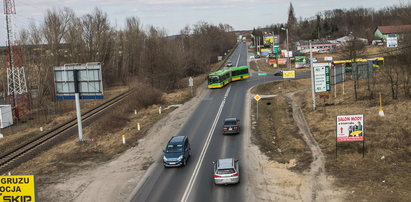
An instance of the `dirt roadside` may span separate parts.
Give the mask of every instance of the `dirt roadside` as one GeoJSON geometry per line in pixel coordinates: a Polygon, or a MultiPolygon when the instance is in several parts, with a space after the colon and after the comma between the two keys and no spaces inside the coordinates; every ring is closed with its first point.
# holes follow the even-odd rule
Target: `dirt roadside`
{"type": "MultiPolygon", "coordinates": [[[[325,163],[325,159],[318,144],[310,132],[308,125],[298,102],[298,92],[282,94],[279,95],[287,98],[287,100],[291,105],[293,118],[304,140],[309,147],[313,156],[313,160],[308,171],[301,173],[290,170],[298,164],[295,158],[286,163],[280,163],[276,161],[270,160],[268,156],[262,153],[258,145],[251,144],[251,129],[255,130],[254,126],[249,128],[246,150],[247,158],[251,165],[258,165],[255,167],[248,167],[247,174],[250,182],[247,186],[247,201],[343,201],[344,191],[335,189],[332,185],[334,179],[326,175],[324,167],[325,163]]],[[[247,99],[247,112],[251,112],[251,99],[247,99]]],[[[255,116],[251,114],[251,119],[250,123],[255,124],[255,116]]],[[[247,97],[252,97],[250,91],[247,97]]],[[[263,97],[273,97],[269,96],[260,95],[263,97]]]]}

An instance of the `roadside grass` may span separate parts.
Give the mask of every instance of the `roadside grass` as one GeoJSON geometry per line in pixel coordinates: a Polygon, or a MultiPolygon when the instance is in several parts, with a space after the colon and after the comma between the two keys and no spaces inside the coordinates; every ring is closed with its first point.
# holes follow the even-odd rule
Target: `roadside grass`
{"type": "MultiPolygon", "coordinates": [[[[135,91],[123,105],[117,107],[107,114],[98,119],[84,129],[84,135],[85,143],[78,142],[78,136],[74,135],[63,142],[14,169],[13,173],[37,175],[46,175],[58,172],[78,169],[108,161],[108,160],[130,148],[138,145],[138,140],[144,137],[152,126],[159,120],[175,109],[173,108],[163,110],[159,115],[159,108],[161,105],[163,109],[172,104],[181,104],[192,98],[191,90],[188,86],[188,77],[186,87],[167,94],[154,90],[146,90],[151,87],[139,84],[134,84],[135,91]],[[122,144],[122,135],[126,136],[126,144],[122,144]],[[140,131],[138,131],[137,123],[140,123],[140,131]],[[133,114],[135,109],[138,114],[133,114]]],[[[194,78],[194,88],[203,84],[206,75],[201,75],[194,78]]],[[[146,168],[153,162],[143,162],[146,168]]]]}
{"type": "MultiPolygon", "coordinates": [[[[304,109],[311,131],[321,146],[323,152],[326,156],[326,171],[336,177],[336,185],[343,187],[351,193],[346,197],[347,201],[409,201],[411,194],[409,188],[411,185],[411,163],[410,159],[411,153],[411,139],[409,135],[411,132],[410,120],[411,100],[404,98],[397,100],[391,100],[389,93],[389,86],[380,81],[377,87],[383,94],[385,117],[379,117],[378,112],[379,107],[378,98],[370,100],[366,99],[366,90],[365,86],[359,89],[359,100],[355,102],[353,88],[353,81],[345,83],[345,96],[341,95],[341,91],[337,94],[337,98],[332,97],[328,100],[319,100],[319,106],[316,111],[312,111],[311,104],[307,104],[304,109]],[[362,154],[363,151],[362,142],[346,142],[338,143],[338,156],[336,159],[336,145],[335,141],[336,129],[336,115],[364,114],[365,144],[365,155],[363,159],[362,154]]],[[[307,91],[305,102],[311,103],[311,96],[307,91]]]]}
{"type": "MultiPolygon", "coordinates": [[[[254,117],[253,123],[256,122],[256,128],[253,132],[252,141],[259,146],[260,150],[266,154],[271,159],[281,163],[287,163],[291,162],[295,165],[289,169],[302,172],[308,169],[312,161],[311,151],[302,138],[298,128],[295,124],[292,114],[292,108],[286,97],[279,96],[272,98],[267,98],[261,99],[258,103],[258,120],[256,120],[256,101],[253,100],[252,106],[254,117]]],[[[253,93],[264,94],[271,94],[266,91],[267,85],[261,85],[252,90],[253,93]]],[[[273,85],[282,85],[282,82],[277,82],[273,85]]]]}
{"type": "Polygon", "coordinates": [[[350,193],[345,197],[345,201],[409,201],[411,194],[409,187],[411,187],[411,163],[410,159],[411,153],[411,116],[411,99],[400,96],[398,100],[391,99],[390,88],[380,74],[376,74],[378,78],[374,90],[382,93],[384,117],[378,116],[379,106],[379,96],[369,99],[366,82],[361,80],[358,92],[358,100],[355,102],[353,81],[347,81],[344,85],[344,96],[342,83],[337,85],[337,97],[334,97],[334,86],[330,94],[330,99],[317,99],[317,108],[314,112],[312,108],[310,79],[293,80],[280,83],[271,83],[258,86],[251,92],[261,94],[275,94],[301,90],[294,96],[302,107],[311,131],[326,157],[326,172],[335,178],[335,185],[346,190],[350,193]],[[346,142],[338,143],[338,155],[336,159],[336,115],[364,114],[365,144],[365,157],[362,156],[362,142],[346,142]]]}

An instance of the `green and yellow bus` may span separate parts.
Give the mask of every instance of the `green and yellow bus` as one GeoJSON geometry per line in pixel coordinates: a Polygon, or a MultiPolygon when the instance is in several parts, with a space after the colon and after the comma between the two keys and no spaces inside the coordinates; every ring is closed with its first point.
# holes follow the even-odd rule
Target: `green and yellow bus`
{"type": "MultiPolygon", "coordinates": [[[[365,62],[369,61],[372,62],[374,68],[379,68],[383,66],[384,64],[384,58],[382,57],[377,57],[375,58],[366,58],[368,59],[358,58],[357,57],[356,62],[365,62]]],[[[351,60],[341,60],[333,61],[333,64],[345,64],[345,68],[346,72],[351,72],[352,70],[352,65],[353,59],[351,60]]]]}
{"type": "Polygon", "coordinates": [[[250,77],[249,70],[248,66],[241,66],[239,67],[231,67],[230,69],[231,73],[232,81],[235,81],[245,79],[249,77],[250,77]]]}
{"type": "Polygon", "coordinates": [[[221,88],[223,87],[231,82],[231,72],[228,70],[219,70],[208,75],[208,88],[221,88]]]}

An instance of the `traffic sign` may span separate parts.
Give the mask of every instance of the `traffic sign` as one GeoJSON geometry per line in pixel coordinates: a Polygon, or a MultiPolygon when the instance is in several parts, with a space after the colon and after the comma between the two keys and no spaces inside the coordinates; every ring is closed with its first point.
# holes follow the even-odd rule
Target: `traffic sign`
{"type": "Polygon", "coordinates": [[[257,102],[258,101],[262,98],[258,95],[255,95],[254,98],[257,102]]]}

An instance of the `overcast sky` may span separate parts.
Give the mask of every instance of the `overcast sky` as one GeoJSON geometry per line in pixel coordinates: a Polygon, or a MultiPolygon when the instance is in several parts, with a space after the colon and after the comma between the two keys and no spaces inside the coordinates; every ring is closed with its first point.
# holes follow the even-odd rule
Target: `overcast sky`
{"type": "MultiPolygon", "coordinates": [[[[39,24],[42,22],[47,9],[68,7],[73,9],[78,16],[90,13],[97,7],[106,12],[110,20],[111,25],[121,28],[125,23],[125,18],[133,16],[138,17],[145,28],[150,24],[158,28],[164,28],[169,35],[178,34],[181,29],[187,25],[192,25],[200,21],[216,24],[222,23],[231,25],[236,30],[252,29],[254,27],[263,27],[267,25],[286,22],[290,0],[23,0],[15,0],[16,9],[17,13],[14,20],[15,22],[16,30],[27,26],[32,22],[39,24]]],[[[291,0],[297,18],[302,17],[304,18],[313,16],[319,12],[338,8],[345,9],[356,8],[361,7],[379,9],[389,6],[411,3],[411,0],[301,0],[291,0]]],[[[4,40],[0,40],[0,44],[4,44],[5,38],[5,17],[3,13],[0,17],[0,26],[2,27],[0,35],[4,40]]]]}

